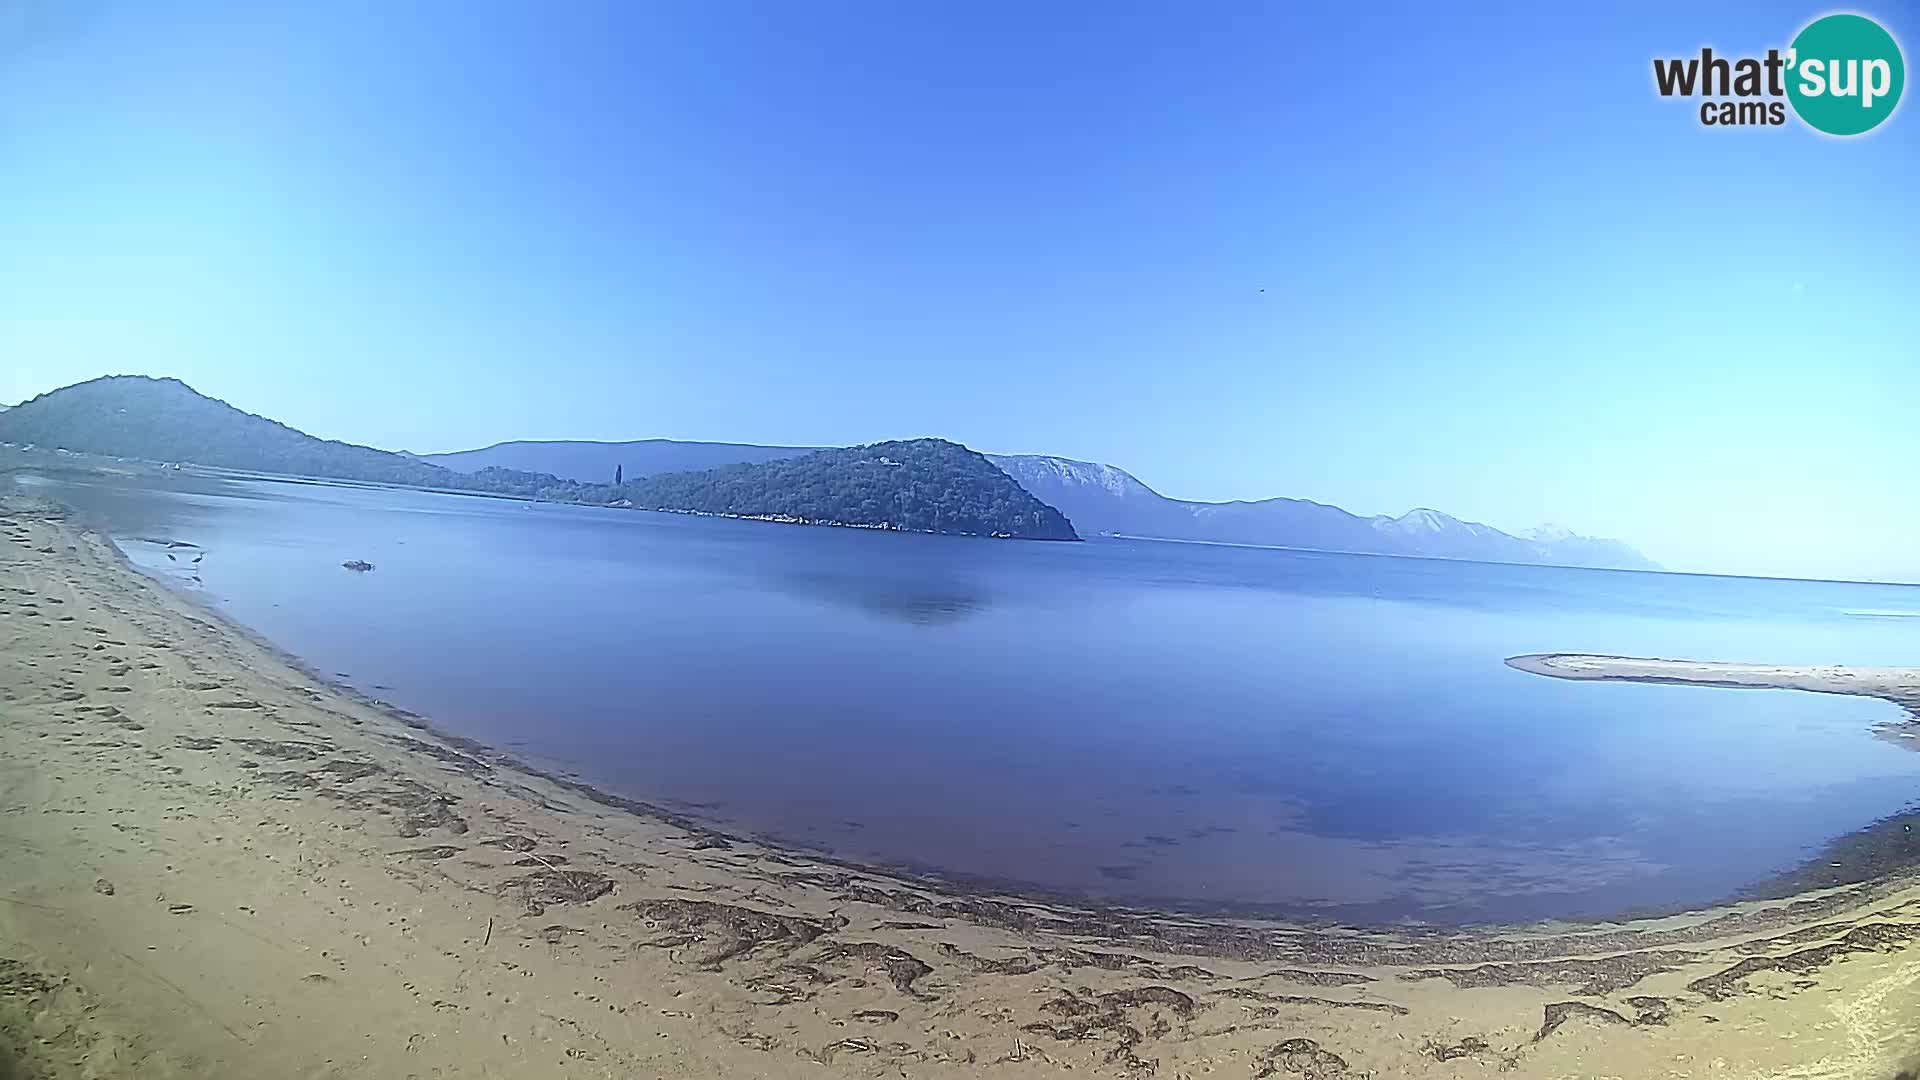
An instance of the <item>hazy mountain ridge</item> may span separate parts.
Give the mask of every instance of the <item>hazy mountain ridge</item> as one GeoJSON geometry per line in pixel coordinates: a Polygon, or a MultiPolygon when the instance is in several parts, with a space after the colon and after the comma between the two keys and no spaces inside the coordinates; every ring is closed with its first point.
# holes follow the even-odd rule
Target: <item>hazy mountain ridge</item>
{"type": "Polygon", "coordinates": [[[325,440],[199,394],[178,380],[118,375],[62,388],[0,412],[0,439],[116,456],[594,504],[621,503],[651,508],[926,531],[1068,539],[1079,532],[1476,560],[1647,569],[1656,567],[1628,545],[1547,525],[1519,536],[1423,507],[1396,517],[1362,517],[1328,504],[1290,498],[1212,503],[1167,498],[1119,467],[1048,455],[981,455],[946,440],[919,440],[828,450],[653,439],[622,443],[508,442],[474,451],[423,456],[325,440]],[[875,447],[891,447],[913,470],[874,464],[889,453],[875,447]],[[688,461],[712,462],[713,469],[658,471],[688,461]],[[508,462],[554,466],[567,472],[509,467],[508,462]],[[625,472],[625,485],[610,485],[616,464],[625,472]]]}
{"type": "Polygon", "coordinates": [[[1397,517],[1354,515],[1338,507],[1307,500],[1279,498],[1265,500],[1210,503],[1167,498],[1117,467],[1044,455],[988,455],[993,461],[1039,498],[1061,509],[1083,534],[1109,534],[1385,554],[1631,569],[1657,569],[1655,564],[1621,541],[1580,536],[1563,529],[1545,528],[1523,537],[1423,507],[1397,517]]]}
{"type": "MultiPolygon", "coordinates": [[[[985,455],[1040,501],[1060,510],[1083,535],[1103,533],[1164,538],[1491,561],[1643,569],[1658,567],[1621,541],[1581,536],[1550,525],[1519,536],[1424,507],[1399,516],[1362,517],[1328,504],[1289,498],[1213,503],[1167,498],[1120,467],[1049,455],[985,455]]],[[[799,455],[807,450],[731,443],[692,443],[658,439],[621,443],[550,441],[507,442],[478,451],[423,456],[424,460],[460,467],[461,463],[510,462],[587,481],[609,477],[615,465],[622,465],[630,479],[648,475],[653,457],[690,450],[717,464],[770,460],[765,454],[799,455]]]]}
{"type": "Polygon", "coordinates": [[[453,472],[403,456],[355,444],[321,439],[200,394],[176,379],[139,376],[109,376],[44,393],[0,414],[0,439],[104,455],[170,462],[191,462],[209,466],[423,486],[442,486],[457,480],[453,472]]]}
{"type": "MultiPolygon", "coordinates": [[[[1360,518],[1337,507],[1306,500],[1273,499],[1254,502],[1208,503],[1165,498],[1120,467],[1048,455],[986,455],[1031,494],[1062,511],[1079,529],[1094,532],[1338,550],[1521,562],[1569,562],[1582,565],[1647,566],[1630,548],[1571,536],[1542,541],[1518,537],[1430,509],[1417,509],[1399,517],[1360,518]]],[[[632,481],[693,461],[704,468],[787,459],[813,452],[805,448],[652,439],[625,442],[511,441],[474,451],[419,456],[419,460],[465,469],[484,464],[534,470],[584,482],[607,482],[618,465],[632,481]]]]}
{"type": "Polygon", "coordinates": [[[657,438],[617,442],[558,440],[513,440],[474,450],[408,456],[463,473],[493,466],[548,474],[585,483],[611,483],[617,466],[627,479],[672,472],[704,470],[735,464],[755,463],[802,456],[826,448],[818,447],[784,447],[731,443],[682,441],[657,438]]]}

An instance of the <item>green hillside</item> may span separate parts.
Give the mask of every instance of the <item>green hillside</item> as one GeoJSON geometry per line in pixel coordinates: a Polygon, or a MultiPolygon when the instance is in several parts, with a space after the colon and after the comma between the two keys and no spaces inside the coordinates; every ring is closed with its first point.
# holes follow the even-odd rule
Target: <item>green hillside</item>
{"type": "Polygon", "coordinates": [[[978,453],[945,439],[918,439],[820,451],[795,458],[649,477],[620,485],[618,495],[636,507],[793,520],[912,531],[1062,540],[1079,539],[1065,517],[1024,490],[1009,475],[978,453]]]}

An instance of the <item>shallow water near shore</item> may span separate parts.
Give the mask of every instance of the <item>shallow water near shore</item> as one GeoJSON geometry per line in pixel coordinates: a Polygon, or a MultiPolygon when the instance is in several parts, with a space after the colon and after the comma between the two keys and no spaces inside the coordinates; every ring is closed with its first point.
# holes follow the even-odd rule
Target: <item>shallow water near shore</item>
{"type": "Polygon", "coordinates": [[[115,476],[19,473],[9,483],[72,504],[110,530],[135,562],[326,673],[434,723],[621,794],[665,803],[725,827],[864,860],[1099,899],[1371,921],[1407,918],[1446,923],[1591,916],[1708,903],[1805,861],[1832,839],[1916,803],[1920,757],[1874,731],[1902,715],[1886,702],[1790,692],[1561,683],[1504,667],[1516,652],[1581,651],[1792,663],[1902,664],[1920,654],[1920,624],[1851,614],[1919,608],[1909,587],[1647,575],[1128,541],[1049,545],[879,534],[182,473],[115,476]]]}

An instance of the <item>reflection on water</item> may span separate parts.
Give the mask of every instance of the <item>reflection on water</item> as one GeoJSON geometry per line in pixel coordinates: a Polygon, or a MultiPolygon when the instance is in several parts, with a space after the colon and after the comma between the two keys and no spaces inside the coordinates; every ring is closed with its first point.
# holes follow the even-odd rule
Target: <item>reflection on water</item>
{"type": "Polygon", "coordinates": [[[768,578],[775,588],[860,610],[876,616],[920,626],[957,622],[988,607],[986,591],[961,578],[939,578],[923,581],[873,580],[846,573],[828,573],[793,570],[768,578]]]}
{"type": "Polygon", "coordinates": [[[1915,592],[1900,587],[1701,578],[1119,541],[1061,545],[881,534],[392,491],[175,474],[15,479],[76,504],[119,534],[202,544],[198,581],[161,547],[127,544],[131,557],[310,662],[450,729],[634,796],[684,806],[725,826],[856,858],[1097,898],[1342,917],[1452,921],[1587,915],[1704,902],[1767,879],[1914,801],[1920,766],[1884,702],[1783,692],[1561,682],[1506,669],[1507,655],[1558,650],[1814,663],[1903,663],[1920,651],[1920,621],[1847,616],[1844,612],[1913,610],[1915,592]],[[371,574],[341,570],[348,558],[374,563],[371,574]]]}

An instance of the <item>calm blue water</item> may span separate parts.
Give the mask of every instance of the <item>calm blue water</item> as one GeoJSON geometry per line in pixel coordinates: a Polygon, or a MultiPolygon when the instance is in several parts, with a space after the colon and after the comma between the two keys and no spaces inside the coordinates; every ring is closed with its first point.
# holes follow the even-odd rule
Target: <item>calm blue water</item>
{"type": "Polygon", "coordinates": [[[1502,566],[1148,542],[1018,543],[819,529],[389,491],[173,475],[161,487],[83,483],[43,476],[16,479],[102,515],[120,536],[187,540],[208,550],[196,582],[151,545],[124,544],[137,561],[325,671],[456,733],[513,750],[619,793],[675,804],[740,832],[763,833],[847,856],[1105,898],[1445,922],[1579,916],[1714,900],[1807,858],[1829,839],[1920,801],[1920,755],[1875,730],[1902,715],[1884,702],[1787,692],[1565,682],[1516,673],[1501,662],[1517,652],[1576,651],[1802,663],[1920,663],[1920,620],[1846,614],[1920,610],[1920,589],[1502,566]],[[352,557],[377,564],[369,575],[340,569],[352,557]]]}

